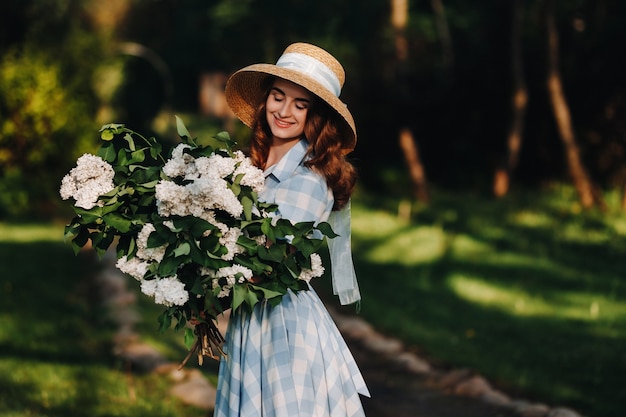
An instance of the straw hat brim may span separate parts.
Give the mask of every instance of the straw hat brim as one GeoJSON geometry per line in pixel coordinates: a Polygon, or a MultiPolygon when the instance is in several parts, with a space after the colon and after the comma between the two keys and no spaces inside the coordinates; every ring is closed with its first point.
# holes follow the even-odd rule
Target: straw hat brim
{"type": "Polygon", "coordinates": [[[343,137],[342,149],[347,153],[353,150],[356,144],[356,127],[353,118],[346,105],[337,97],[313,78],[297,71],[270,64],[254,64],[241,69],[233,74],[227,82],[225,91],[227,102],[237,117],[247,126],[251,126],[254,120],[257,107],[264,98],[266,85],[265,80],[270,76],[279,77],[295,83],[305,88],[327,103],[340,117],[344,124],[342,131],[343,137]]]}

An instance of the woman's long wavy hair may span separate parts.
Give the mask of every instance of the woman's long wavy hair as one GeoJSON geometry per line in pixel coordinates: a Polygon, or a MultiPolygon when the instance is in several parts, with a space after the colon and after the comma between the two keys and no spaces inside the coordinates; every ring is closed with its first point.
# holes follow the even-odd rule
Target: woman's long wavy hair
{"type": "MultiPolygon", "coordinates": [[[[304,134],[309,143],[305,165],[322,175],[333,192],[334,198],[333,210],[339,210],[347,204],[354,188],[357,178],[357,172],[353,165],[346,159],[342,149],[342,135],[348,133],[341,130],[340,116],[322,100],[314,99],[309,106],[304,134]]],[[[250,144],[250,157],[255,166],[264,169],[268,158],[272,135],[265,113],[266,107],[266,100],[274,78],[268,80],[267,91],[257,109],[255,121],[252,126],[252,136],[250,144]]]]}

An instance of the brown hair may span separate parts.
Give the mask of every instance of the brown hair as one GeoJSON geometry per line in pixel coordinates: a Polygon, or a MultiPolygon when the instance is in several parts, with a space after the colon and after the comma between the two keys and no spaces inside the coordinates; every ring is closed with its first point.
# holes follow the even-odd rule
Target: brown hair
{"type": "MultiPolygon", "coordinates": [[[[347,133],[340,130],[341,124],[336,121],[338,116],[323,100],[313,100],[308,110],[304,134],[309,143],[307,154],[309,158],[304,164],[322,175],[333,192],[334,198],[333,210],[339,210],[345,206],[349,200],[357,180],[357,172],[353,165],[346,159],[342,149],[341,135],[347,133]]],[[[267,161],[272,137],[265,113],[266,100],[262,100],[257,108],[255,120],[252,125],[252,138],[250,144],[250,156],[254,165],[263,169],[267,161]]],[[[265,95],[269,94],[269,86],[265,95]]]]}

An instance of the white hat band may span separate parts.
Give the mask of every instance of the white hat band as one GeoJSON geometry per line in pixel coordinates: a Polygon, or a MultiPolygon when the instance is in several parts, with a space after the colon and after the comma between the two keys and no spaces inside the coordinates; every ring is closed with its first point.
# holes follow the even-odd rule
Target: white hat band
{"type": "Polygon", "coordinates": [[[320,61],[308,55],[300,53],[286,53],[281,56],[275,66],[286,68],[290,68],[307,75],[313,78],[336,96],[339,97],[341,90],[341,86],[338,78],[333,71],[320,61]]]}

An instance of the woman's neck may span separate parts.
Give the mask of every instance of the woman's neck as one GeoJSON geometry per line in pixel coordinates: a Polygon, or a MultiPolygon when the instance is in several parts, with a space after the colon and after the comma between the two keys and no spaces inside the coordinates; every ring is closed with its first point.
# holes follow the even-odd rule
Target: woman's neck
{"type": "Polygon", "coordinates": [[[268,157],[265,166],[265,170],[273,165],[274,165],[294,146],[299,142],[300,138],[295,138],[287,140],[274,138],[271,145],[269,149],[268,157]]]}

